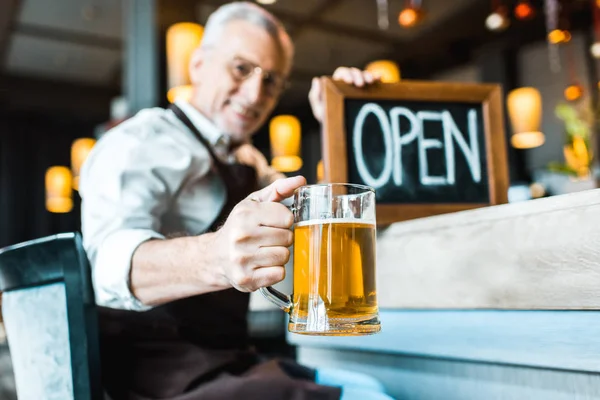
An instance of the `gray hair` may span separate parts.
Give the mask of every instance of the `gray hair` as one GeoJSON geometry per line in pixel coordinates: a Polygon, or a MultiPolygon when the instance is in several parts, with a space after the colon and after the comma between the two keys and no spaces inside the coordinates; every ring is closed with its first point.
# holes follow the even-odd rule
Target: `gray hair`
{"type": "Polygon", "coordinates": [[[211,47],[217,44],[224,29],[227,24],[233,21],[239,20],[248,22],[262,28],[273,38],[283,51],[287,62],[290,69],[292,64],[294,55],[294,47],[290,37],[282,23],[272,14],[263,8],[253,3],[245,1],[238,1],[221,6],[211,14],[206,23],[201,44],[201,47],[211,47]]]}

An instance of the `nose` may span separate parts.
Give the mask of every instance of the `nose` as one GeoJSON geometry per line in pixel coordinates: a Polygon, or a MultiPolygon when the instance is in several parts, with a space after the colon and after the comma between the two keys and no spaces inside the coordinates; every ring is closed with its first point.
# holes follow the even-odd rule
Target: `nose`
{"type": "Polygon", "coordinates": [[[244,97],[250,104],[255,104],[259,102],[263,94],[263,87],[262,78],[261,74],[255,74],[243,82],[241,89],[244,97]]]}

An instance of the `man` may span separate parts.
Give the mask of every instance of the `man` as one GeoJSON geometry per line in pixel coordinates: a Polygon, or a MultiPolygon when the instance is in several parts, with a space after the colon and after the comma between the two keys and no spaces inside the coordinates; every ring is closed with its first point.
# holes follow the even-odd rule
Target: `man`
{"type": "MultiPolygon", "coordinates": [[[[190,60],[190,74],[195,93],[190,103],[178,102],[168,110],[146,109],[106,134],[97,144],[83,167],[80,185],[84,244],[92,265],[95,290],[100,312],[103,377],[108,394],[114,399],[336,399],[361,392],[350,388],[343,390],[322,371],[315,371],[285,360],[262,362],[248,346],[246,319],[250,291],[282,281],[292,239],[293,215],[280,201],[292,195],[293,191],[306,183],[303,177],[284,178],[269,167],[264,157],[250,143],[251,136],[263,124],[275,107],[291,68],[294,45],[274,16],[252,3],[234,3],[217,9],[206,24],[202,43],[190,60]]],[[[374,77],[355,69],[339,68],[333,76],[360,86],[374,81],[374,77]]],[[[324,112],[318,80],[313,81],[310,98],[315,117],[320,120],[324,112]]],[[[365,379],[371,389],[379,385],[365,379]]]]}

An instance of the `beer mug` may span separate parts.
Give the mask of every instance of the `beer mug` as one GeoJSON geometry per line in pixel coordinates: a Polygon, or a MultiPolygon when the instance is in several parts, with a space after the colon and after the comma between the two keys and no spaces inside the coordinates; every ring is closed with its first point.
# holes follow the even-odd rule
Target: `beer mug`
{"type": "Polygon", "coordinates": [[[288,296],[271,287],[260,288],[261,294],[289,314],[288,330],[294,333],[314,335],[348,336],[373,334],[380,331],[376,287],[376,236],[375,191],[368,186],[336,183],[303,186],[295,191],[292,209],[294,213],[294,238],[293,255],[294,259],[293,294],[288,296]]]}

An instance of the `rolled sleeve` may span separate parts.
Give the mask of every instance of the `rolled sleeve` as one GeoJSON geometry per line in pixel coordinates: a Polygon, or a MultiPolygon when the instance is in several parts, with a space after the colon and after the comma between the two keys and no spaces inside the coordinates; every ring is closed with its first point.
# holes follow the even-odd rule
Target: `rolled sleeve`
{"type": "Polygon", "coordinates": [[[98,305],[112,308],[141,311],[153,308],[142,303],[131,293],[130,274],[134,252],[145,241],[165,238],[162,225],[163,218],[168,211],[175,195],[185,180],[191,168],[191,156],[188,150],[176,142],[167,134],[157,134],[152,128],[151,121],[140,121],[144,123],[129,124],[103,137],[89,155],[82,169],[80,187],[82,202],[81,214],[83,243],[92,268],[93,284],[98,305]]]}
{"type": "Polygon", "coordinates": [[[142,303],[132,294],[130,286],[130,279],[131,261],[134,253],[138,246],[151,239],[164,239],[163,235],[148,229],[123,229],[115,232],[108,236],[99,247],[95,263],[96,267],[93,271],[93,279],[96,290],[96,303],[107,307],[140,311],[148,310],[153,308],[142,303]]]}

